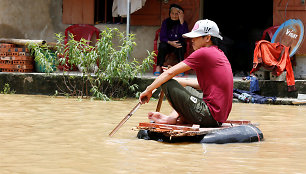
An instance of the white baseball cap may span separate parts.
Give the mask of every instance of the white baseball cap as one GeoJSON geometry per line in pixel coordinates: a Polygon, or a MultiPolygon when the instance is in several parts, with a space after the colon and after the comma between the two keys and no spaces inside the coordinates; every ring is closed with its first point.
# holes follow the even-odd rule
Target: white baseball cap
{"type": "Polygon", "coordinates": [[[219,29],[216,23],[213,21],[206,19],[204,20],[200,20],[196,22],[191,32],[183,34],[183,37],[186,38],[192,38],[209,35],[219,38],[222,40],[223,38],[220,34],[219,29]]]}

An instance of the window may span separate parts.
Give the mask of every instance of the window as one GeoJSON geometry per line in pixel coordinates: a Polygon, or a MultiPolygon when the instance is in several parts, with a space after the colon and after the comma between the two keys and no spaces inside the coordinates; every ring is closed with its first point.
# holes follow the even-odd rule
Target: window
{"type": "MultiPolygon", "coordinates": [[[[119,17],[115,18],[112,17],[112,8],[114,0],[63,0],[63,16],[62,20],[64,24],[87,24],[110,23],[126,23],[126,18],[119,17]]],[[[172,0],[166,3],[161,0],[146,0],[144,6],[140,9],[131,14],[131,25],[146,26],[161,26],[161,21],[169,16],[169,7],[171,3],[176,3],[182,6],[185,10],[185,20],[188,21],[189,28],[190,30],[193,25],[199,18],[199,10],[200,0],[190,0],[186,1],[176,0],[172,0]]],[[[120,1],[127,1],[125,0],[117,0],[120,1]]]]}
{"type": "MultiPolygon", "coordinates": [[[[117,17],[115,18],[112,17],[112,12],[113,0],[63,0],[63,15],[62,20],[64,24],[87,24],[110,23],[126,23],[126,18],[117,17]]],[[[161,0],[146,0],[145,6],[141,9],[131,14],[131,25],[160,25],[160,16],[161,0]]],[[[124,0],[119,0],[122,1],[124,0]]]]}
{"type": "Polygon", "coordinates": [[[113,18],[112,15],[112,10],[113,0],[95,0],[95,23],[116,23],[118,19],[119,18],[113,18]]]}

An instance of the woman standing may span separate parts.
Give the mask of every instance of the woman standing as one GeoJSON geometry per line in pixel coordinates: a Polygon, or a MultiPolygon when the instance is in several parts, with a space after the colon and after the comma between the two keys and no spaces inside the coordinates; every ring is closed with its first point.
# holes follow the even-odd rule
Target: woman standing
{"type": "Polygon", "coordinates": [[[162,70],[161,68],[164,64],[166,55],[172,52],[174,52],[177,58],[178,62],[180,62],[184,59],[184,55],[186,51],[186,44],[185,39],[181,36],[184,34],[188,32],[188,26],[186,22],[184,20],[184,12],[183,8],[176,4],[171,4],[169,10],[169,15],[170,17],[164,20],[161,27],[160,36],[160,42],[158,50],[157,63],[156,72],[155,70],[154,75],[159,76],[162,70]]]}

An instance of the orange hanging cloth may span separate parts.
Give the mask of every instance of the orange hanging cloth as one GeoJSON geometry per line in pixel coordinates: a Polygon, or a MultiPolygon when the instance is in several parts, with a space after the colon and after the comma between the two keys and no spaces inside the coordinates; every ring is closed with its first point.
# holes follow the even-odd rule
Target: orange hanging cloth
{"type": "Polygon", "coordinates": [[[264,40],[260,40],[257,44],[255,48],[254,53],[253,68],[250,73],[252,73],[256,71],[262,66],[267,69],[270,70],[277,76],[281,75],[284,70],[288,71],[287,72],[286,77],[288,87],[288,91],[295,91],[295,82],[294,75],[289,54],[289,47],[287,47],[279,43],[269,43],[271,42],[264,40]]]}

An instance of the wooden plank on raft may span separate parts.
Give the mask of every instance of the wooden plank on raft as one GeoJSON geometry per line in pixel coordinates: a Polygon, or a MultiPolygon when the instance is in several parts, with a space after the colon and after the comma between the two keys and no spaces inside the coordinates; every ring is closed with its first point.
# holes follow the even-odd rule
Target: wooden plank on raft
{"type": "Polygon", "coordinates": [[[161,129],[174,130],[193,131],[198,131],[199,129],[198,127],[194,127],[182,125],[173,125],[165,124],[149,123],[139,123],[139,127],[157,128],[161,129]]]}
{"type": "Polygon", "coordinates": [[[148,130],[152,132],[161,133],[166,136],[177,137],[187,136],[191,136],[204,135],[214,131],[232,127],[243,125],[251,124],[251,121],[245,120],[228,120],[227,122],[223,123],[221,127],[207,128],[202,128],[201,129],[199,125],[171,125],[167,124],[149,123],[139,123],[136,130],[148,130]]]}
{"type": "Polygon", "coordinates": [[[251,124],[251,121],[247,120],[228,120],[223,123],[237,124],[240,125],[247,124],[251,124]]]}

